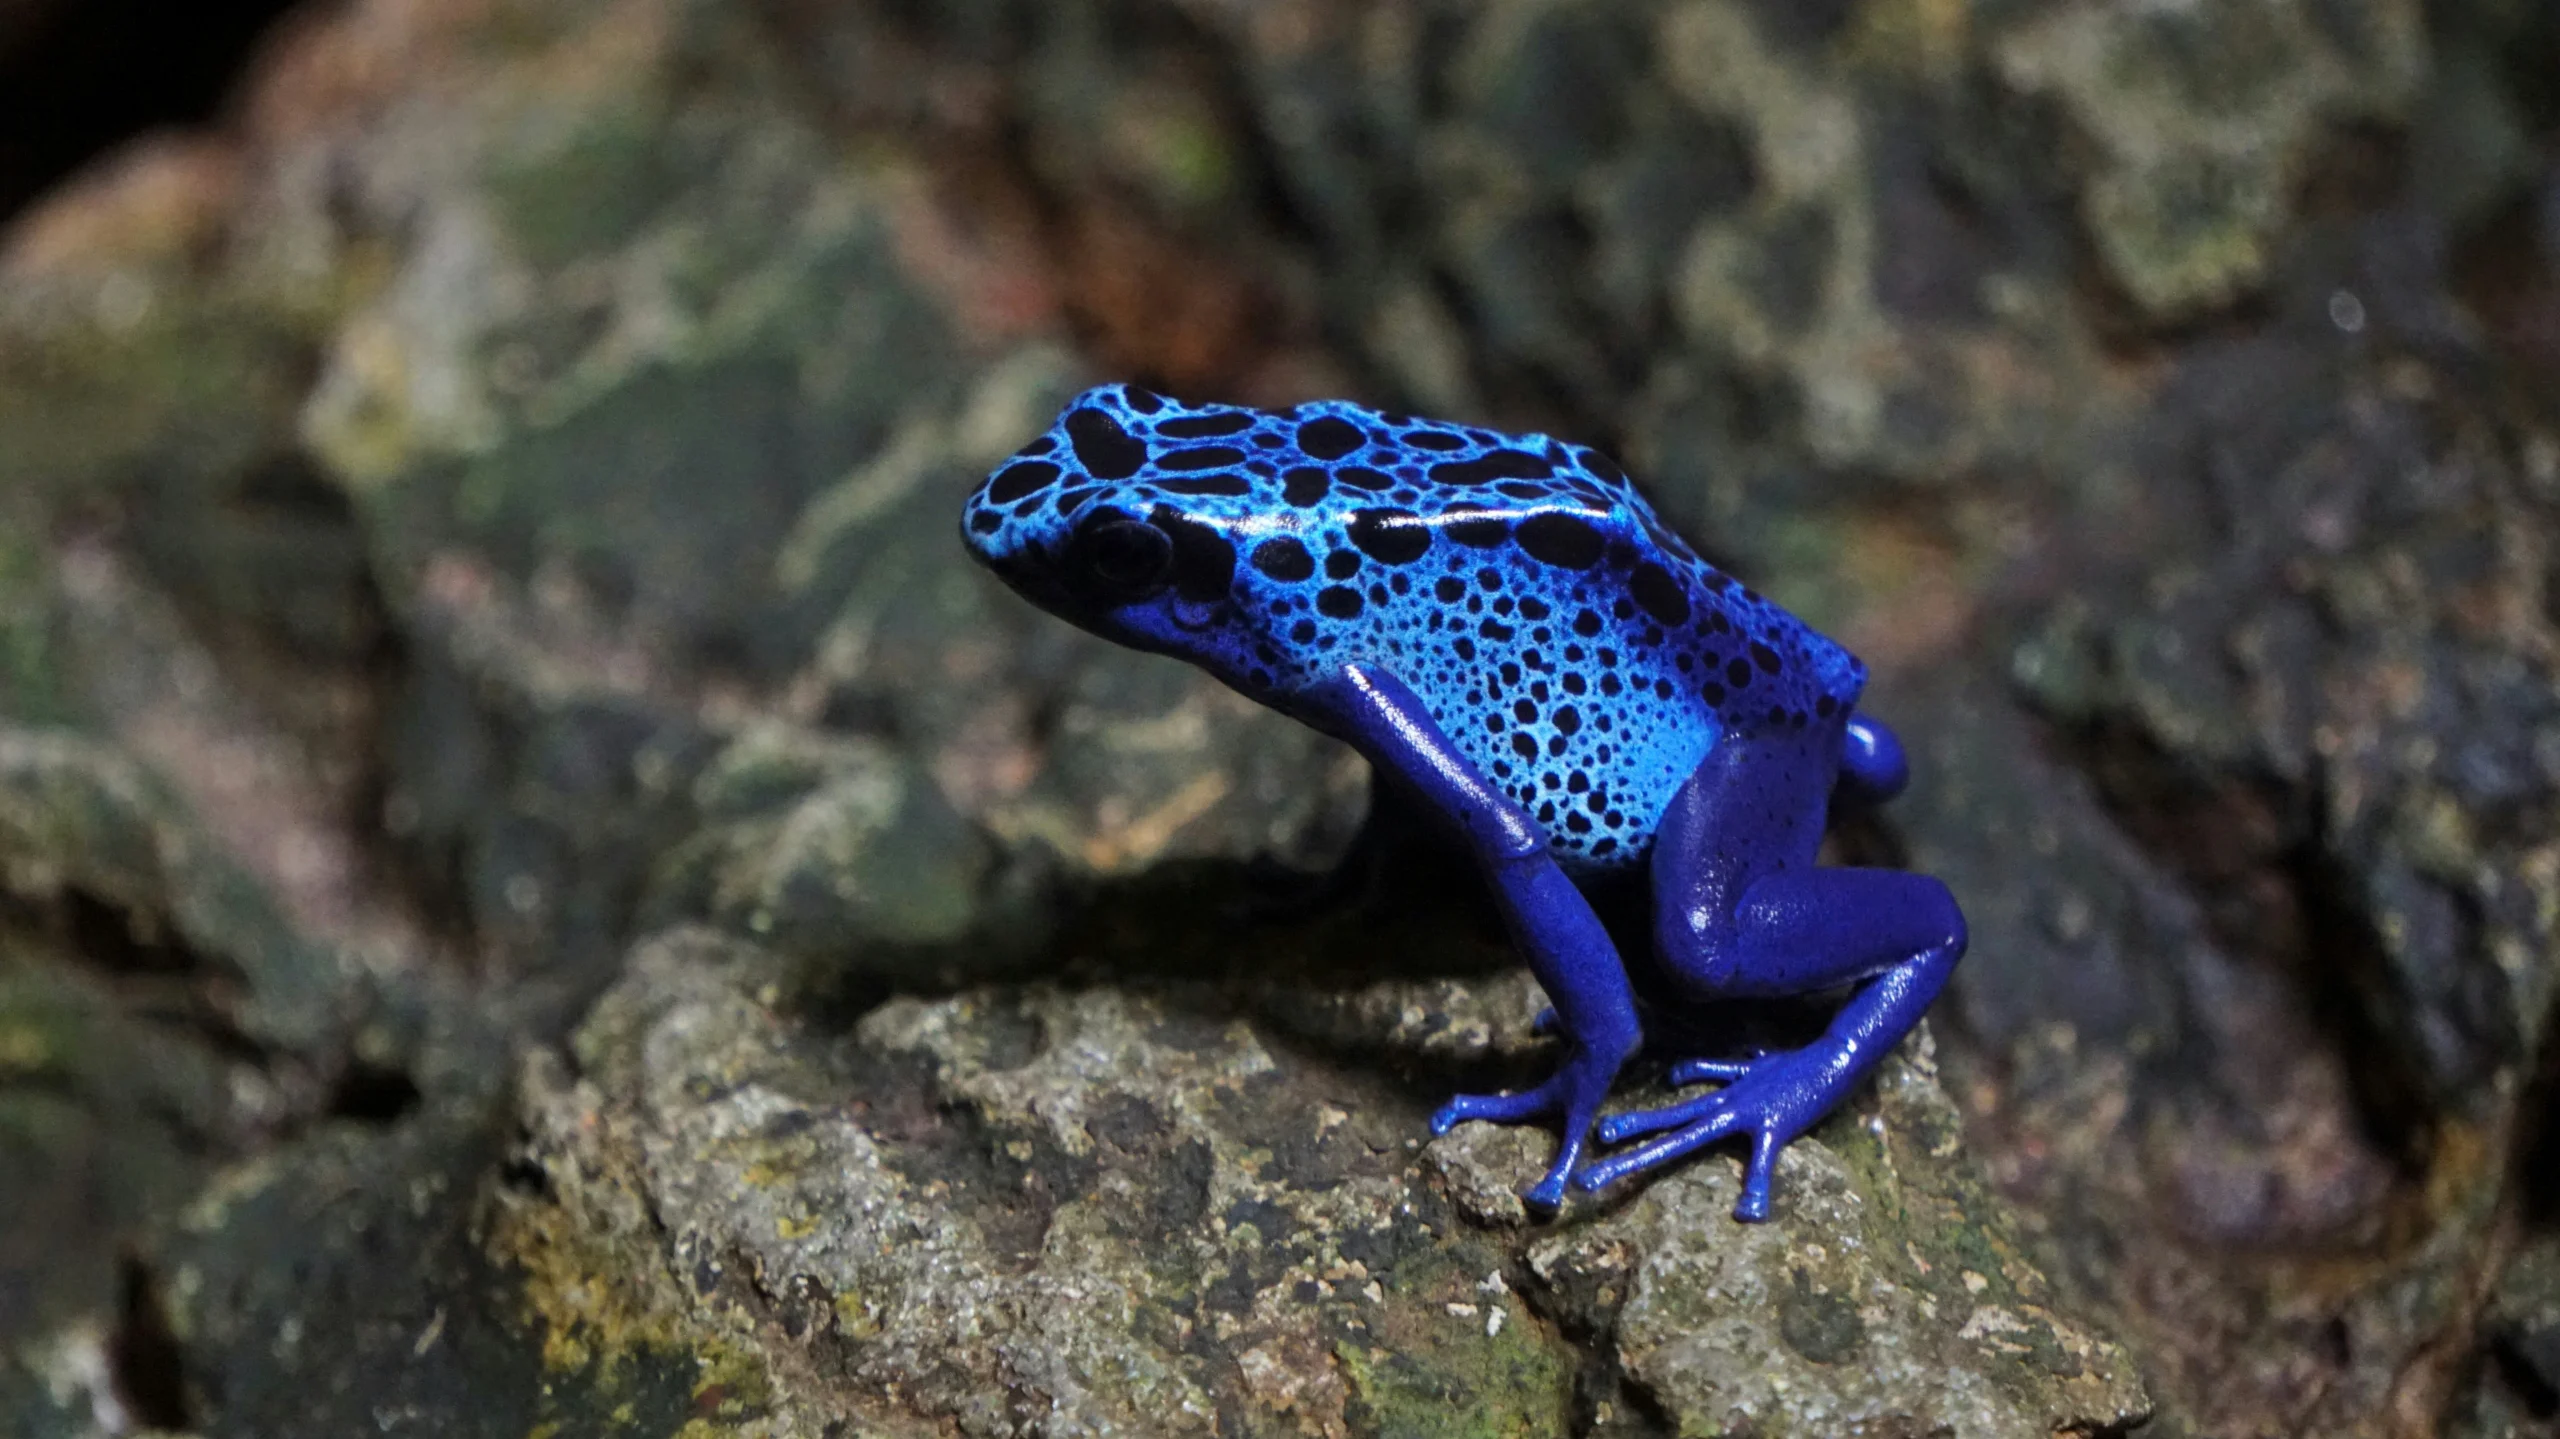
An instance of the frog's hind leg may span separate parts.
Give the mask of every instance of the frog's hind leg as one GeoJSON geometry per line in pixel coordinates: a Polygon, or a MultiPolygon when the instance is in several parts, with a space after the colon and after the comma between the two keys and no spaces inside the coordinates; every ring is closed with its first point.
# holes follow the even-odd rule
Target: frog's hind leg
{"type": "Polygon", "coordinates": [[[1737,1064],[1693,1062],[1675,1072],[1675,1080],[1727,1079],[1727,1088],[1671,1106],[1603,1119],[1596,1134],[1606,1144],[1666,1129],[1672,1133],[1592,1163],[1576,1173],[1576,1184],[1591,1190],[1734,1135],[1749,1134],[1754,1144],[1736,1214],[1748,1220],[1766,1217],[1771,1170],[1780,1148],[1830,1111],[1916,1022],[1964,952],[1964,920],[1942,884],[1927,876],[1884,870],[1818,869],[1772,876],[1753,884],[1734,917],[1730,964],[1751,977],[1722,992],[1739,995],[1798,993],[1867,980],[1814,1045],[1737,1064]]]}
{"type": "Polygon", "coordinates": [[[1604,1119],[1596,1133],[1605,1144],[1667,1129],[1670,1133],[1581,1168],[1574,1182],[1591,1190],[1729,1137],[1748,1134],[1753,1142],[1736,1217],[1759,1220],[1767,1215],[1770,1177],[1779,1149],[1830,1111],[1910,1028],[1944,984],[1966,945],[1965,921],[1944,886],[1931,877],[1898,871],[1814,866],[1830,759],[1816,744],[1791,736],[1775,742],[1740,740],[1706,761],[1675,798],[1656,835],[1657,947],[1666,963],[1698,993],[1735,998],[1799,995],[1863,983],[1819,1040],[1803,1049],[1736,1063],[1698,1061],[1682,1066],[1675,1079],[1725,1079],[1725,1089],[1667,1107],[1604,1119]]]}

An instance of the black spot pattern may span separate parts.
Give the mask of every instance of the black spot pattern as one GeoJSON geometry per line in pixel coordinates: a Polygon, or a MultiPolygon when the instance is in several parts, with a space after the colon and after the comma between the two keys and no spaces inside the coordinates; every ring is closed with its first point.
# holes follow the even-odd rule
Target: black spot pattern
{"type": "Polygon", "coordinates": [[[1535,436],[1506,436],[1324,400],[1278,414],[1235,407],[1182,405],[1131,387],[1107,387],[1082,396],[972,496],[961,529],[972,550],[1028,596],[1104,633],[1186,657],[1285,709],[1295,694],[1351,659],[1390,669],[1418,695],[1455,748],[1542,825],[1563,862],[1597,869],[1643,862],[1661,808],[1724,731],[1843,723],[1865,675],[1847,652],[1698,559],[1600,452],[1535,436]],[[1168,581],[1138,600],[1081,597],[1051,578],[1070,532],[1088,516],[1138,516],[1169,545],[1168,581]]]}
{"type": "Polygon", "coordinates": [[[1193,517],[1159,506],[1150,522],[1167,532],[1173,541],[1176,591],[1186,599],[1202,602],[1225,598],[1232,582],[1236,566],[1235,548],[1219,529],[1193,517]]]}
{"type": "Polygon", "coordinates": [[[1118,421],[1099,407],[1087,407],[1072,411],[1066,422],[1067,436],[1080,466],[1095,480],[1116,480],[1131,477],[1147,462],[1147,446],[1130,436],[1118,421]]]}
{"type": "Polygon", "coordinates": [[[1266,577],[1285,583],[1297,583],[1311,578],[1315,571],[1314,561],[1304,545],[1296,538],[1284,536],[1264,541],[1252,553],[1252,565],[1266,577]]]}
{"type": "Polygon", "coordinates": [[[1472,459],[1440,463],[1431,467],[1430,474],[1434,483],[1456,486],[1477,486],[1504,479],[1545,478],[1553,473],[1553,465],[1541,457],[1510,450],[1498,449],[1472,459]]]}
{"type": "Polygon", "coordinates": [[[1166,493],[1185,495],[1217,495],[1240,496],[1252,493],[1252,485],[1243,476],[1232,474],[1214,474],[1178,477],[1164,480],[1157,486],[1166,493]]]}
{"type": "Polygon", "coordinates": [[[1629,578],[1629,592],[1644,611],[1665,626],[1685,625],[1690,615],[1690,601],[1685,589],[1664,567],[1650,560],[1636,565],[1629,578]]]}
{"type": "Polygon", "coordinates": [[[1218,469],[1241,464],[1246,459],[1243,451],[1231,446],[1207,446],[1175,450],[1161,457],[1157,462],[1160,468],[1173,471],[1196,471],[1218,469]]]}
{"type": "Polygon", "coordinates": [[[1513,523],[1509,515],[1480,506],[1456,506],[1444,513],[1443,531],[1459,544],[1476,549],[1498,548],[1510,542],[1513,523]]]}
{"type": "Polygon", "coordinates": [[[1294,436],[1297,447],[1310,458],[1322,461],[1338,460],[1366,446],[1367,437],[1358,427],[1337,416],[1323,416],[1298,426],[1294,436]]]}
{"type": "Polygon", "coordinates": [[[1056,481],[1061,472],[1056,465],[1035,459],[1019,461],[999,471],[988,483],[985,493],[990,504],[1009,505],[1047,487],[1056,481]]]}
{"type": "Polygon", "coordinates": [[[1237,434],[1254,428],[1255,420],[1249,413],[1239,410],[1226,410],[1168,420],[1157,425],[1157,434],[1171,439],[1188,440],[1211,438],[1237,434]]]}
{"type": "Polygon", "coordinates": [[[1543,511],[1521,522],[1516,533],[1519,546],[1532,557],[1548,564],[1576,570],[1587,570],[1598,563],[1605,549],[1605,538],[1584,517],[1565,511],[1543,511]]]}
{"type": "Polygon", "coordinates": [[[1393,565],[1404,565],[1420,558],[1430,549],[1431,535],[1414,513],[1396,509],[1373,508],[1355,511],[1347,528],[1352,542],[1368,557],[1393,565]]]}

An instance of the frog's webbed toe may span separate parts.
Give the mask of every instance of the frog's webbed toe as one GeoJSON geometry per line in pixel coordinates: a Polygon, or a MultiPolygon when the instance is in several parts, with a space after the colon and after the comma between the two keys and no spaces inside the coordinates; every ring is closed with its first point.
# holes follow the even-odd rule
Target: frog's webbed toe
{"type": "Polygon", "coordinates": [[[1779,1151],[1821,1113],[1795,1114],[1800,1105],[1760,1092],[1761,1086],[1747,1082],[1657,1110],[1615,1117],[1601,1127],[1604,1143],[1616,1136],[1670,1130],[1638,1146],[1606,1156],[1576,1170],[1572,1181],[1585,1191],[1595,1191],[1625,1178],[1665,1166],[1697,1150],[1740,1134],[1750,1134],[1752,1144],[1734,1217],[1755,1223],[1768,1217],[1772,1176],[1779,1151]]]}
{"type": "Polygon", "coordinates": [[[1540,1180],[1521,1193],[1525,1203],[1543,1212],[1552,1212],[1562,1205],[1567,1185],[1581,1161],[1600,1104],[1605,1098],[1617,1065],[1585,1049],[1572,1056],[1546,1082],[1517,1094],[1458,1094],[1433,1115],[1430,1126],[1435,1136],[1445,1134],[1461,1122],[1474,1121],[1513,1124],[1534,1122],[1553,1116],[1560,1118],[1561,1142],[1552,1165],[1540,1180]]]}
{"type": "Polygon", "coordinates": [[[1560,1111],[1557,1080],[1551,1079],[1547,1083],[1526,1091],[1495,1094],[1460,1094],[1453,1097],[1433,1115],[1429,1125],[1434,1136],[1444,1135],[1461,1122],[1476,1121],[1509,1124],[1526,1123],[1560,1111]]]}
{"type": "Polygon", "coordinates": [[[1797,1050],[1766,1055],[1742,1065],[1696,1060],[1680,1070],[1714,1068],[1708,1079],[1741,1069],[1723,1089],[1656,1109],[1614,1116],[1597,1127],[1605,1144],[1646,1133],[1659,1136],[1581,1167],[1573,1182],[1587,1191],[1660,1167],[1704,1147],[1738,1135],[1749,1135],[1752,1143],[1734,1216],[1750,1222],[1767,1218],[1774,1165],[1783,1147],[1817,1123],[1840,1101],[1855,1072],[1847,1047],[1828,1040],[1797,1050]]]}
{"type": "MultiPolygon", "coordinates": [[[[1711,1092],[1652,1108],[1629,1111],[1600,1118],[1595,1128],[1595,1137],[1603,1144],[1614,1145],[1635,1137],[1683,1125],[1711,1112],[1719,1096],[1711,1092]]],[[[1668,1082],[1676,1088],[1709,1082],[1731,1085],[1747,1078],[1772,1056],[1761,1056],[1749,1060],[1689,1059],[1678,1062],[1669,1070],[1668,1082]]]]}

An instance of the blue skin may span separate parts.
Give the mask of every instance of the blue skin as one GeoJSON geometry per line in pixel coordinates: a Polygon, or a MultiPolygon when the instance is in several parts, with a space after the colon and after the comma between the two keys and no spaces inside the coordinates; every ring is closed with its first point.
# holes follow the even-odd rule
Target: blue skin
{"type": "Polygon", "coordinates": [[[1965,950],[1966,925],[1943,884],[1901,871],[1816,866],[1833,794],[1876,803],[1902,789],[1908,768],[1892,732],[1854,712],[1866,668],[1842,648],[1695,556],[1602,455],[1538,435],[1510,436],[1325,401],[1282,412],[1178,404],[1131,386],[1089,390],[969,498],[962,529],[972,553],[1032,603],[1110,640],[1191,661],[1248,696],[1348,742],[1464,837],[1545,992],[1568,1053],[1552,1078],[1525,1093],[1456,1096],[1432,1118],[1435,1134],[1464,1121],[1562,1120],[1561,1152],[1526,1200],[1552,1211],[1571,1183],[1589,1191],[1736,1135],[1751,1141],[1737,1219],[1764,1220],[1777,1153],[1837,1104],[1919,1018],[1965,950]],[[1745,1060],[1689,1059],[1671,1069],[1676,1086],[1715,1080],[1723,1088],[1659,1108],[1599,1118],[1598,1111],[1641,1035],[1629,974],[1578,883],[1642,866],[1652,879],[1656,959],[1682,993],[1702,999],[1799,995],[1858,985],[1818,1042],[1745,1060]],[[1584,1163],[1594,1130],[1601,1144],[1644,1141],[1584,1163]]]}

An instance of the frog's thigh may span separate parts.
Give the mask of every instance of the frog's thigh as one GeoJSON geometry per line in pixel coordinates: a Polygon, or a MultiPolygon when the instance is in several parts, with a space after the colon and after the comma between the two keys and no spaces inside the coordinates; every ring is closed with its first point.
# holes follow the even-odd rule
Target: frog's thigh
{"type": "Polygon", "coordinates": [[[1782,995],[1814,992],[1865,979],[1917,958],[1960,954],[1964,923],[1948,890],[1934,877],[1890,869],[1814,868],[1764,876],[1749,887],[1729,926],[1716,937],[1728,948],[1714,959],[1713,968],[1727,976],[1718,992],[1733,995],[1782,995]]]}
{"type": "Polygon", "coordinates": [[[1944,937],[1918,931],[1938,928],[1931,881],[1890,871],[1819,869],[1815,865],[1831,790],[1841,764],[1841,732],[1836,728],[1727,736],[1676,793],[1657,828],[1653,858],[1657,949],[1664,963],[1697,991],[1722,995],[1770,995],[1818,990],[1868,977],[1944,937]]]}

